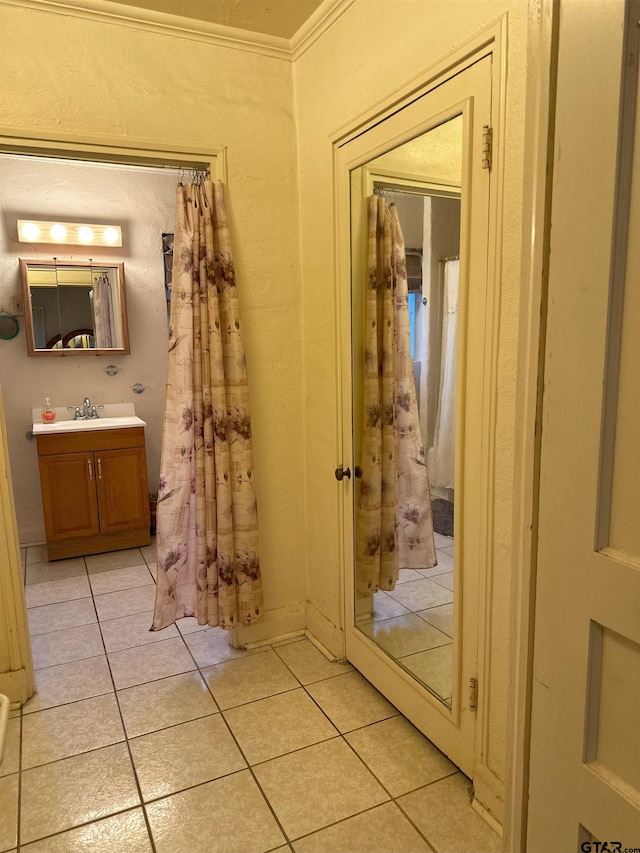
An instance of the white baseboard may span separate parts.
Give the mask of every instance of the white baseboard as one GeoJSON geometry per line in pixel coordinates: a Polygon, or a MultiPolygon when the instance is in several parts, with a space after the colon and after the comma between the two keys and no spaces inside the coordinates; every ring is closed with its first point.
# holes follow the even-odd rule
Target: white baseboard
{"type": "Polygon", "coordinates": [[[332,659],[341,661],[345,659],[345,643],[344,632],[329,620],[311,603],[306,604],[306,627],[310,639],[321,647],[321,651],[332,659]]]}
{"type": "Polygon", "coordinates": [[[473,775],[474,796],[472,803],[474,810],[502,837],[502,824],[504,817],[504,780],[500,778],[485,765],[476,764],[473,775]]]}
{"type": "Polygon", "coordinates": [[[305,628],[305,605],[301,603],[297,605],[266,611],[263,620],[253,625],[245,626],[238,626],[234,631],[234,645],[240,648],[249,648],[270,643],[277,640],[285,639],[290,636],[302,636],[305,628]]]}
{"type": "Polygon", "coordinates": [[[309,630],[305,630],[304,633],[305,637],[331,662],[343,662],[342,658],[338,658],[321,643],[309,630]]]}
{"type": "Polygon", "coordinates": [[[480,802],[475,797],[470,804],[472,808],[490,827],[501,839],[503,836],[503,830],[502,826],[480,802]]]}

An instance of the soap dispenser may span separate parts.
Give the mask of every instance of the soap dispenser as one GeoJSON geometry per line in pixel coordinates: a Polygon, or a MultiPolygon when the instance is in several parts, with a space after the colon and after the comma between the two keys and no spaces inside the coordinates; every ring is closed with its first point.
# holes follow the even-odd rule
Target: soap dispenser
{"type": "Polygon", "coordinates": [[[56,418],[56,413],[54,408],[50,404],[50,398],[46,398],[45,405],[42,411],[41,416],[43,423],[53,423],[56,418]]]}

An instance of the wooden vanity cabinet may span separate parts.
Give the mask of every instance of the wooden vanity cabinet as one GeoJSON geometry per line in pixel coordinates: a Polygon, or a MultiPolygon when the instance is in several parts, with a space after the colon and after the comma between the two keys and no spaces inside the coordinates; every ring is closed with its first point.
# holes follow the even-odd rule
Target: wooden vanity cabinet
{"type": "Polygon", "coordinates": [[[51,560],[140,546],[150,543],[150,524],[144,427],[121,428],[37,435],[37,446],[48,553],[51,560]]]}

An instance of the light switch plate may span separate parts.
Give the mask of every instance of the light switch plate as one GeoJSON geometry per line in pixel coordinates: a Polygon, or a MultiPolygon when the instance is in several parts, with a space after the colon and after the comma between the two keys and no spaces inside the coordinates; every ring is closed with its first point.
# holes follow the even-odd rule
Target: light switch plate
{"type": "Polygon", "coordinates": [[[22,296],[13,296],[11,299],[12,309],[12,313],[16,316],[20,316],[24,315],[24,302],[22,296]]]}

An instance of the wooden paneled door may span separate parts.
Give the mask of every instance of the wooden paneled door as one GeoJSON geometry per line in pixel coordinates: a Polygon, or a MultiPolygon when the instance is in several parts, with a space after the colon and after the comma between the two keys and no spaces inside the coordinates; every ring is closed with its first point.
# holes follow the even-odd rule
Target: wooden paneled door
{"type": "Polygon", "coordinates": [[[41,484],[43,493],[47,498],[43,503],[47,541],[65,540],[71,537],[96,535],[99,531],[100,527],[96,496],[96,477],[93,452],[79,452],[39,458],[41,484]]]}
{"type": "Polygon", "coordinates": [[[613,0],[585,3],[561,0],[556,128],[549,267],[549,291],[542,422],[539,536],[531,730],[531,761],[527,850],[544,852],[640,850],[640,334],[640,111],[637,107],[640,3],[613,0]]]}
{"type": "Polygon", "coordinates": [[[95,452],[99,511],[101,532],[107,533],[143,527],[149,523],[149,517],[145,450],[144,446],[95,452]]]}

